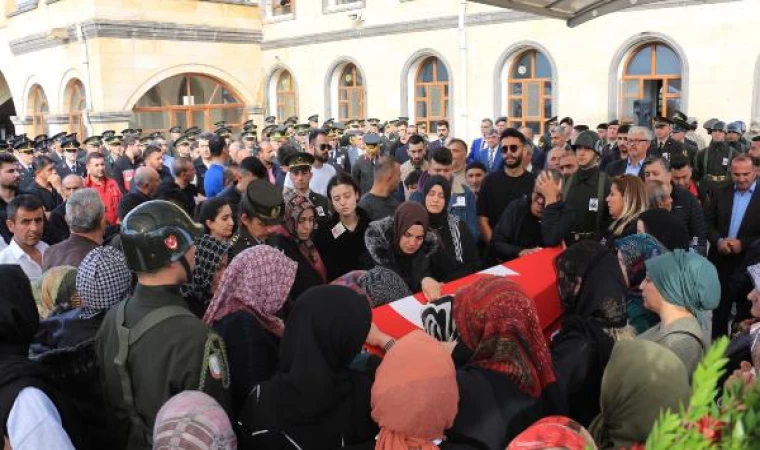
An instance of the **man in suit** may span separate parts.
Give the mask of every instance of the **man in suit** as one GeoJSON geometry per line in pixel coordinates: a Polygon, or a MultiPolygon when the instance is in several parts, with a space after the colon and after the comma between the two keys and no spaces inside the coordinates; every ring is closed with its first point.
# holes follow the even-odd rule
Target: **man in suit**
{"type": "Polygon", "coordinates": [[[672,127],[673,121],[664,117],[656,117],[654,120],[655,139],[652,140],[647,153],[644,157],[651,156],[661,157],[669,161],[672,156],[679,154],[687,155],[684,145],[671,137],[672,127]]]}
{"type": "Polygon", "coordinates": [[[750,157],[746,155],[737,155],[731,162],[730,170],[733,183],[716,186],[713,191],[713,201],[710,202],[706,212],[706,219],[710,244],[710,260],[716,265],[721,283],[721,303],[713,314],[713,338],[727,334],[730,315],[733,301],[736,300],[737,313],[734,325],[748,318],[750,304],[746,300],[740,301],[732,296],[730,280],[733,274],[741,265],[749,245],[760,237],[760,194],[756,189],[756,174],[750,157]]]}
{"type": "Polygon", "coordinates": [[[485,132],[486,147],[480,151],[475,160],[481,162],[487,169],[489,174],[498,171],[501,166],[503,161],[503,157],[500,146],[500,134],[494,127],[485,132]]]}
{"type": "Polygon", "coordinates": [[[428,154],[426,155],[426,159],[430,159],[435,151],[446,146],[446,141],[450,134],[450,128],[448,120],[441,120],[436,123],[438,139],[431,141],[428,146],[428,154]]]}
{"type": "Polygon", "coordinates": [[[64,153],[64,157],[62,161],[57,164],[55,168],[61,179],[70,174],[75,174],[83,177],[86,173],[86,167],[78,159],[78,153],[80,148],[80,144],[76,139],[76,137],[72,135],[64,138],[61,143],[61,147],[64,153]]]}
{"type": "Polygon", "coordinates": [[[481,134],[482,136],[476,139],[472,142],[468,156],[466,161],[468,165],[472,161],[480,160],[479,156],[481,151],[487,147],[486,138],[486,134],[489,130],[493,128],[493,122],[490,118],[486,118],[481,121],[481,134]]]}
{"type": "Polygon", "coordinates": [[[627,174],[638,176],[643,176],[643,163],[646,157],[647,149],[649,148],[651,139],[651,132],[648,128],[642,127],[631,127],[628,133],[628,158],[622,159],[609,163],[606,169],[607,174],[611,177],[627,174]]]}

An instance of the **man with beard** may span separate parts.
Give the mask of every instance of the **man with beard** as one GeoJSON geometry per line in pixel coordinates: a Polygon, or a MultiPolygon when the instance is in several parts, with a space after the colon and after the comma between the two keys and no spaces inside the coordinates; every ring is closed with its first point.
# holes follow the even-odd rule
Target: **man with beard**
{"type": "MultiPolygon", "coordinates": [[[[337,173],[334,167],[327,163],[329,158],[329,147],[327,134],[322,128],[317,128],[309,131],[308,142],[308,153],[314,157],[314,161],[311,167],[311,178],[309,182],[309,189],[314,192],[326,197],[328,181],[337,173]]],[[[293,182],[289,176],[285,182],[285,188],[289,189],[293,189],[293,182]]]]}
{"type": "Polygon", "coordinates": [[[157,171],[162,182],[172,182],[174,179],[169,168],[163,163],[163,154],[162,149],[156,146],[150,145],[144,150],[143,159],[145,166],[150,167],[157,171]]]}
{"type": "Polygon", "coordinates": [[[534,176],[523,169],[523,154],[526,143],[525,136],[515,129],[507,128],[501,135],[501,148],[504,161],[502,170],[491,173],[484,179],[477,201],[477,211],[481,234],[484,244],[490,243],[492,236],[492,231],[498,222],[504,210],[511,201],[529,195],[533,188],[534,176]]]}
{"type": "Polygon", "coordinates": [[[266,179],[272,184],[276,184],[277,175],[280,171],[279,165],[275,162],[276,156],[276,152],[271,144],[271,142],[267,140],[263,140],[260,144],[259,157],[266,171],[267,177],[266,179]]]}
{"type": "Polygon", "coordinates": [[[450,128],[448,120],[441,120],[436,123],[436,130],[438,139],[431,141],[427,148],[429,153],[426,157],[426,159],[430,159],[430,158],[435,151],[446,146],[446,141],[449,137],[450,133],[450,128]]]}
{"type": "Polygon", "coordinates": [[[118,220],[117,212],[119,203],[122,197],[122,193],[117,183],[106,175],[105,166],[105,158],[103,154],[97,152],[89,154],[86,161],[87,175],[83,182],[83,187],[94,189],[99,195],[105,207],[105,217],[109,225],[117,224],[118,220]]]}
{"type": "MultiPolygon", "coordinates": [[[[609,148],[609,150],[603,150],[601,159],[599,166],[602,171],[606,170],[610,164],[621,159],[628,159],[628,149],[629,145],[628,138],[628,133],[631,126],[627,124],[617,126],[615,133],[616,137],[616,142],[614,146],[609,148]]],[[[610,134],[608,128],[608,136],[610,134]]]]}
{"type": "Polygon", "coordinates": [[[4,248],[11,240],[11,234],[7,225],[7,217],[6,210],[9,203],[18,193],[20,182],[20,175],[18,168],[17,160],[10,153],[0,153],[0,234],[4,240],[0,244],[0,248],[4,248]]]}
{"type": "Polygon", "coordinates": [[[699,189],[708,201],[712,191],[716,186],[725,184],[730,182],[730,161],[737,154],[726,142],[727,127],[725,122],[717,121],[711,125],[711,142],[708,147],[699,151],[695,159],[694,175],[694,179],[699,182],[699,189]]]}
{"type": "Polygon", "coordinates": [[[574,241],[586,239],[593,239],[598,240],[611,221],[606,201],[611,185],[611,179],[598,167],[599,155],[596,150],[596,142],[599,138],[594,131],[585,131],[579,135],[575,142],[574,149],[577,157],[579,169],[565,180],[563,188],[563,197],[565,201],[576,213],[575,223],[571,229],[571,235],[574,241]]]}
{"type": "Polygon", "coordinates": [[[424,172],[428,170],[428,161],[425,160],[425,143],[421,136],[418,135],[414,135],[409,138],[407,145],[407,151],[409,159],[401,165],[401,179],[406,180],[410,173],[416,170],[424,172]]]}
{"type": "Polygon", "coordinates": [[[124,154],[117,159],[113,166],[114,178],[119,186],[123,194],[130,192],[132,181],[135,175],[136,170],[140,164],[139,142],[138,139],[132,136],[128,136],[123,139],[124,154]]]}

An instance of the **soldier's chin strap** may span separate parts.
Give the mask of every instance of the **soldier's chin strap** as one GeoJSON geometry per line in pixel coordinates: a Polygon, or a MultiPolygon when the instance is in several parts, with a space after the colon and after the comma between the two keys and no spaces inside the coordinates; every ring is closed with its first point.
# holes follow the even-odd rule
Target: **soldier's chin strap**
{"type": "Polygon", "coordinates": [[[191,283],[193,278],[192,275],[192,270],[185,254],[182,257],[179,261],[184,269],[186,274],[186,283],[191,283]]]}

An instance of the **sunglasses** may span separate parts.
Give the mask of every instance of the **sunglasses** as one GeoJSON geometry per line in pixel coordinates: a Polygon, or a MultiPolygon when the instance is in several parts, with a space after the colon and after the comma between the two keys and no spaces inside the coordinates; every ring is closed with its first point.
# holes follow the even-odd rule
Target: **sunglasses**
{"type": "Polygon", "coordinates": [[[323,151],[326,151],[331,149],[331,146],[328,144],[322,144],[318,147],[323,151]]]}
{"type": "Polygon", "coordinates": [[[512,144],[514,145],[506,145],[502,147],[502,152],[517,153],[522,147],[522,146],[512,144]]]}

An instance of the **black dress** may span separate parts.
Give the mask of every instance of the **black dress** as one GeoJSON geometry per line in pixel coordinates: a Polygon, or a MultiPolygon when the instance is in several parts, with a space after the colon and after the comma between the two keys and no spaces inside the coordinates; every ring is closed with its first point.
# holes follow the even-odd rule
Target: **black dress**
{"type": "Polygon", "coordinates": [[[359,220],[354,231],[338,226],[340,219],[339,214],[334,214],[325,224],[315,231],[314,238],[314,243],[317,248],[327,270],[327,280],[331,281],[353,270],[365,270],[371,268],[372,264],[365,243],[364,236],[370,222],[369,218],[361,208],[356,208],[359,220]]]}
{"type": "Polygon", "coordinates": [[[295,281],[290,291],[289,298],[295,301],[303,292],[312,287],[324,284],[326,282],[299,250],[298,245],[293,239],[282,235],[277,234],[270,237],[268,244],[280,250],[289,258],[298,264],[295,281]]]}

